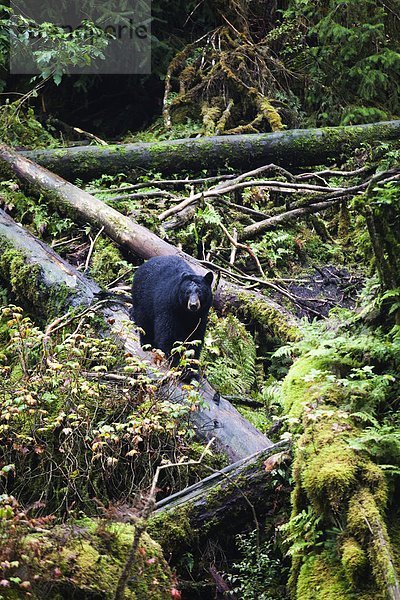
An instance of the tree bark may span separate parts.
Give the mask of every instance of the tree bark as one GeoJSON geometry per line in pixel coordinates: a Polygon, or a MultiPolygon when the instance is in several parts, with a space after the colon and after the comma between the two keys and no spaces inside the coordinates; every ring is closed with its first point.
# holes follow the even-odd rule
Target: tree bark
{"type": "MultiPolygon", "coordinates": [[[[191,265],[196,272],[203,275],[207,271],[197,260],[182,252],[147,229],[128,218],[88,193],[69,183],[60,177],[4,146],[0,146],[0,163],[19,178],[25,184],[32,186],[59,210],[68,214],[73,218],[89,222],[99,227],[104,227],[104,232],[117,243],[144,259],[161,255],[179,255],[191,265]]],[[[221,312],[227,309],[231,309],[263,325],[271,336],[288,340],[295,339],[298,334],[296,319],[277,303],[261,294],[242,289],[220,278],[219,284],[214,296],[214,307],[221,312]]]]}
{"type": "Polygon", "coordinates": [[[400,120],[369,124],[340,127],[330,127],[318,129],[290,130],[284,132],[193,138],[153,143],[137,143],[104,147],[88,146],[51,150],[39,150],[23,152],[25,156],[70,180],[78,178],[87,181],[105,173],[112,174],[123,172],[130,175],[152,170],[165,173],[176,173],[184,171],[196,172],[206,168],[213,172],[228,165],[233,168],[245,169],[272,162],[287,166],[308,166],[336,161],[340,155],[347,155],[361,143],[394,139],[398,139],[400,132],[400,120]]]}
{"type": "MultiPolygon", "coordinates": [[[[94,282],[80,273],[48,247],[18,225],[0,208],[0,278],[10,287],[20,303],[43,318],[62,314],[72,305],[92,305],[100,289],[94,282]]],[[[199,390],[206,405],[205,409],[192,413],[192,420],[199,437],[208,440],[215,437],[218,450],[226,453],[232,462],[272,445],[271,441],[243,418],[237,410],[226,400],[218,396],[218,402],[214,401],[216,391],[204,379],[199,390]]],[[[119,307],[111,307],[104,304],[99,311],[109,325],[111,335],[120,340],[130,354],[139,354],[150,359],[150,355],[141,349],[137,335],[126,311],[119,307]]],[[[168,400],[180,402],[186,395],[185,386],[176,382],[163,387],[162,392],[168,395],[168,400]]]]}

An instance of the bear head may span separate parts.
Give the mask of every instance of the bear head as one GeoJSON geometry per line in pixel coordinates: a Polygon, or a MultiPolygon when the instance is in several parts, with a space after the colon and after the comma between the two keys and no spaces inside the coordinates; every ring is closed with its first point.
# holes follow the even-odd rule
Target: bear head
{"type": "Polygon", "coordinates": [[[207,312],[212,304],[212,292],[211,287],[213,279],[213,272],[208,272],[205,276],[201,276],[186,272],[182,274],[179,289],[179,304],[187,312],[195,314],[207,312]]]}

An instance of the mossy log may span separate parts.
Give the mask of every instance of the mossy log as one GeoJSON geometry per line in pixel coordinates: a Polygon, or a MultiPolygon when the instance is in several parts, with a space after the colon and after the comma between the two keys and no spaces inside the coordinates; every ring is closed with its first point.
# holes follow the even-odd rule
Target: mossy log
{"type": "MultiPolygon", "coordinates": [[[[290,370],[283,384],[285,411],[291,420],[294,432],[300,435],[296,447],[293,470],[294,476],[293,507],[289,530],[294,539],[296,530],[298,543],[294,542],[290,586],[293,598],[300,600],[328,600],[362,598],[366,600],[400,600],[398,548],[393,540],[389,516],[386,512],[389,498],[389,491],[384,471],[365,453],[356,450],[348,443],[361,434],[361,430],[348,412],[349,398],[338,374],[340,364],[337,359],[332,363],[324,354],[316,352],[299,357],[290,370]],[[309,537],[304,543],[306,532],[309,537]]],[[[398,521],[397,513],[393,520],[398,521]]]]}
{"type": "MultiPolygon", "coordinates": [[[[105,233],[119,245],[145,259],[159,255],[181,255],[199,274],[205,274],[207,270],[196,260],[160,238],[150,231],[88,193],[69,183],[60,177],[4,146],[0,146],[0,163],[9,175],[14,174],[23,182],[42,194],[42,197],[59,210],[68,214],[73,218],[104,228],[105,233]]],[[[295,339],[298,334],[296,319],[280,305],[262,294],[245,290],[220,278],[219,284],[214,296],[214,307],[220,312],[231,309],[255,320],[266,329],[271,336],[285,340],[295,339]]]]}
{"type": "Polygon", "coordinates": [[[0,277],[5,283],[10,291],[16,295],[30,311],[34,311],[38,314],[46,314],[48,319],[58,314],[69,306],[73,307],[78,305],[91,303],[99,290],[98,286],[75,269],[39,240],[33,236],[0,209],[0,277]]]}
{"type": "MultiPolygon", "coordinates": [[[[92,304],[100,288],[91,280],[80,273],[52,250],[14,222],[6,213],[0,209],[0,247],[2,254],[0,261],[0,278],[13,292],[18,302],[31,312],[35,312],[43,318],[53,317],[67,310],[71,306],[92,304]]],[[[204,380],[200,387],[200,392],[206,405],[205,409],[192,413],[192,419],[200,437],[207,439],[215,438],[218,450],[225,452],[233,462],[271,445],[270,441],[252,425],[226,400],[218,396],[218,403],[214,402],[215,390],[204,380]]],[[[138,354],[150,362],[149,353],[144,352],[140,346],[137,333],[125,310],[118,306],[111,307],[104,305],[99,312],[109,325],[112,335],[121,341],[129,353],[138,354]]],[[[163,388],[170,400],[181,401],[187,394],[184,385],[174,382],[163,388]]]]}
{"type": "MultiPolygon", "coordinates": [[[[4,600],[15,600],[29,597],[33,600],[59,600],[63,598],[78,598],[82,600],[113,600],[117,583],[133,539],[135,529],[133,525],[125,523],[114,523],[97,519],[84,519],[74,523],[74,526],[59,526],[48,530],[34,531],[18,538],[18,549],[17,554],[19,565],[13,572],[13,581],[9,582],[10,587],[2,587],[1,596],[4,600]],[[30,583],[28,588],[20,587],[16,578],[30,583]]],[[[171,593],[174,587],[174,579],[170,568],[164,558],[160,546],[144,532],[140,541],[140,552],[136,552],[136,558],[132,574],[127,583],[125,594],[125,600],[163,600],[173,597],[171,593]]]]}
{"type": "Polygon", "coordinates": [[[105,173],[110,175],[122,172],[128,174],[141,173],[150,170],[166,173],[191,172],[200,172],[206,168],[211,171],[228,166],[244,170],[272,162],[286,166],[308,166],[318,164],[325,164],[335,161],[342,155],[347,155],[362,143],[395,139],[400,136],[400,121],[390,121],[370,124],[316,129],[294,130],[272,133],[192,138],[152,143],[139,143],[108,146],[89,146],[49,150],[26,151],[22,154],[56,173],[72,181],[78,178],[87,181],[105,173]]]}
{"type": "Polygon", "coordinates": [[[290,457],[288,451],[289,443],[285,441],[276,444],[264,450],[228,466],[197,483],[181,491],[158,502],[156,512],[151,518],[148,530],[151,536],[160,542],[166,555],[172,554],[176,557],[190,548],[199,547],[214,537],[222,547],[238,533],[249,528],[256,529],[266,516],[270,516],[287,502],[289,488],[282,485],[282,478],[273,476],[274,470],[289,467],[290,457]]]}

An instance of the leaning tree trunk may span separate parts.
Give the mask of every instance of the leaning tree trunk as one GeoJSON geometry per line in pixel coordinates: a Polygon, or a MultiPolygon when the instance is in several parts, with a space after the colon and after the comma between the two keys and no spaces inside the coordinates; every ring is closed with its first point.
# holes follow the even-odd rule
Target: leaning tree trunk
{"type": "MultiPolygon", "coordinates": [[[[72,218],[83,220],[104,228],[105,233],[118,244],[133,252],[143,258],[148,258],[158,255],[180,255],[201,275],[207,271],[198,261],[174,247],[151,232],[88,193],[69,183],[63,179],[4,146],[0,146],[0,164],[16,175],[24,183],[32,186],[59,210],[70,214],[72,218]]],[[[270,299],[258,293],[244,290],[221,279],[214,296],[214,307],[220,311],[231,308],[264,326],[271,336],[287,340],[295,339],[298,334],[296,321],[283,307],[270,299]]]]}
{"type": "MultiPolygon", "coordinates": [[[[0,278],[9,286],[20,303],[45,318],[54,317],[67,310],[69,306],[93,304],[100,289],[94,282],[80,273],[52,250],[14,222],[6,213],[0,209],[0,278]]],[[[200,437],[207,440],[215,438],[219,450],[226,453],[232,462],[272,445],[271,441],[243,418],[237,410],[226,400],[218,396],[218,402],[214,402],[215,392],[208,382],[203,381],[199,389],[206,405],[205,409],[192,413],[192,420],[200,437]]],[[[104,301],[100,311],[111,329],[111,334],[121,341],[130,354],[139,354],[144,358],[150,356],[141,349],[136,332],[125,311],[118,307],[109,308],[104,301]]],[[[186,397],[185,385],[174,382],[165,390],[169,399],[179,401],[186,397]]]]}
{"type": "Polygon", "coordinates": [[[61,149],[29,151],[22,153],[27,157],[70,180],[76,179],[89,180],[104,174],[131,173],[153,170],[165,173],[175,173],[185,171],[199,172],[206,168],[211,171],[228,166],[243,170],[271,162],[287,166],[302,166],[332,162],[339,156],[348,154],[362,143],[394,139],[398,139],[400,132],[400,120],[362,125],[316,129],[294,130],[283,132],[195,138],[151,143],[139,143],[98,147],[90,146],[61,149]]]}

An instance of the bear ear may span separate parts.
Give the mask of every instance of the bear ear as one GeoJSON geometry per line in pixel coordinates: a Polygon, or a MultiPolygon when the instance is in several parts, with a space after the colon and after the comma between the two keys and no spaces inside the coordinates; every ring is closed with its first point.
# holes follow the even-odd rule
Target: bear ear
{"type": "Polygon", "coordinates": [[[214,275],[213,274],[210,270],[209,273],[208,271],[204,277],[204,281],[207,282],[205,283],[211,286],[212,284],[214,275]]]}

